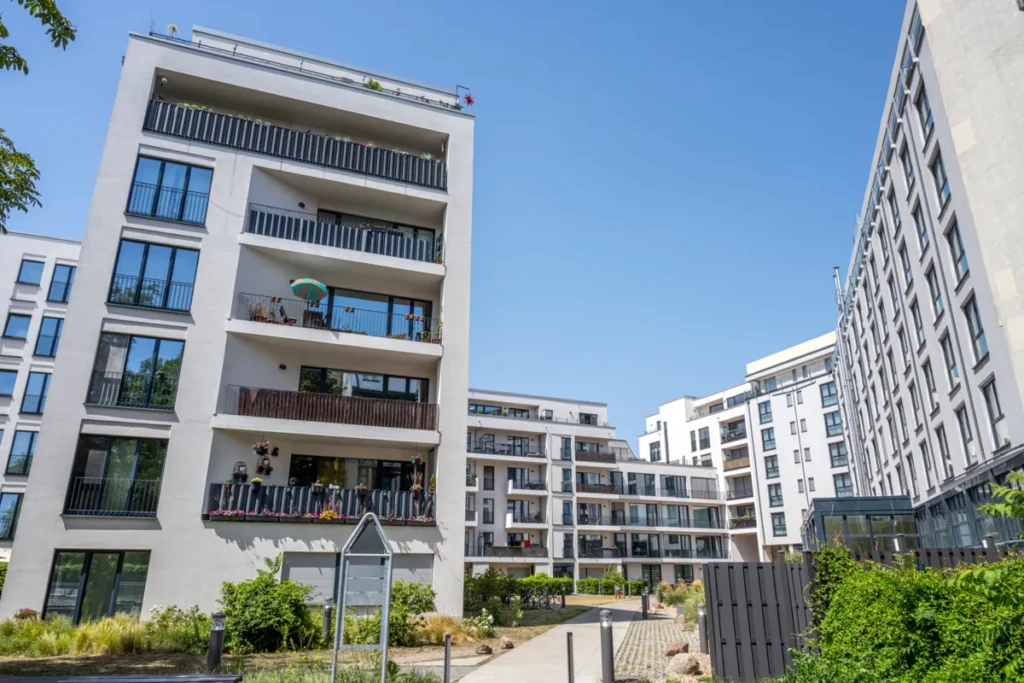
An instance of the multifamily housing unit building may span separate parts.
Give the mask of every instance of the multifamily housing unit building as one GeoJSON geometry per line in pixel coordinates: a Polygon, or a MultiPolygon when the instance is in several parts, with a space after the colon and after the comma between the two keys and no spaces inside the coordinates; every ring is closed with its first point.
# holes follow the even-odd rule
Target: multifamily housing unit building
{"type": "Polygon", "coordinates": [[[846,424],[863,496],[910,496],[921,543],[935,547],[979,545],[988,533],[1003,539],[1015,536],[1017,529],[976,510],[991,499],[991,486],[1024,465],[1024,296],[1024,238],[1020,218],[1020,186],[1024,173],[1024,131],[1018,122],[1024,105],[1024,86],[1014,77],[1024,56],[1021,28],[1024,15],[1014,4],[990,0],[966,3],[953,0],[933,0],[907,5],[889,84],[846,282],[839,292],[838,353],[844,399],[852,418],[846,424]]]}
{"type": "Polygon", "coordinates": [[[834,333],[827,334],[747,364],[745,383],[699,398],[686,396],[660,406],[658,413],[647,417],[647,433],[640,437],[640,457],[709,468],[707,476],[719,479],[717,486],[724,494],[729,553],[734,560],[751,561],[773,557],[776,550],[800,547],[803,518],[815,498],[848,497],[856,494],[843,427],[836,378],[833,373],[834,333]]]}
{"type": "Polygon", "coordinates": [[[4,456],[4,466],[0,473],[0,562],[9,560],[39,436],[42,417],[48,398],[51,378],[74,280],[80,245],[77,241],[12,232],[0,236],[0,295],[5,304],[0,337],[0,455],[4,456]]]}
{"type": "Polygon", "coordinates": [[[462,612],[464,436],[467,422],[473,118],[463,111],[457,94],[197,27],[190,40],[134,33],[129,37],[63,335],[76,341],[61,348],[32,464],[31,495],[23,502],[0,615],[28,607],[78,620],[174,603],[214,609],[222,582],[250,578],[265,559],[284,553],[284,576],[315,583],[318,597],[331,597],[339,551],[354,527],[345,525],[366,510],[380,515],[395,553],[394,576],[433,584],[441,612],[462,612]]]}
{"type": "Polygon", "coordinates": [[[610,568],[624,573],[627,579],[642,579],[652,584],[700,579],[702,562],[727,559],[727,533],[723,523],[724,502],[717,478],[710,467],[638,458],[625,441],[617,439],[604,403],[470,389],[467,439],[465,560],[467,573],[475,575],[494,567],[516,577],[540,573],[578,578],[600,577],[610,568]]]}

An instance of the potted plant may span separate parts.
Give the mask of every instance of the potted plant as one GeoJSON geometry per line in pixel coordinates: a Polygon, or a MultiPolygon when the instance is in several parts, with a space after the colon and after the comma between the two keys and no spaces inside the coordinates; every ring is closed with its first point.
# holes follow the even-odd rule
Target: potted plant
{"type": "Polygon", "coordinates": [[[356,491],[359,496],[365,496],[367,492],[367,486],[360,482],[356,487],[356,491]]]}
{"type": "Polygon", "coordinates": [[[255,455],[260,456],[266,455],[269,451],[270,442],[265,439],[261,439],[253,445],[253,451],[255,455]]]}
{"type": "Polygon", "coordinates": [[[253,477],[251,481],[252,487],[255,492],[259,492],[262,486],[263,480],[259,477],[253,477]]]}
{"type": "Polygon", "coordinates": [[[432,474],[429,481],[429,493],[432,495],[436,493],[437,478],[436,474],[432,474]]]}
{"type": "Polygon", "coordinates": [[[314,518],[314,523],[327,524],[343,524],[344,522],[339,515],[334,509],[328,508],[320,513],[318,518],[314,518]]]}
{"type": "Polygon", "coordinates": [[[422,458],[420,454],[419,453],[415,453],[412,457],[412,463],[414,466],[418,466],[422,463],[422,458]]]}
{"type": "Polygon", "coordinates": [[[262,322],[266,322],[267,318],[267,305],[263,302],[250,306],[250,319],[253,321],[262,322]]]}

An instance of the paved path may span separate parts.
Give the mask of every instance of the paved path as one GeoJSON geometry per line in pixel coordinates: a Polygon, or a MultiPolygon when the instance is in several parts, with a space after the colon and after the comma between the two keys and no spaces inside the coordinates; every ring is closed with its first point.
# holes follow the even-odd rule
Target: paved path
{"type": "Polygon", "coordinates": [[[600,637],[599,613],[601,609],[611,609],[613,616],[613,641],[617,649],[624,639],[629,625],[640,608],[640,600],[631,600],[595,608],[520,645],[511,651],[498,656],[461,679],[461,683],[559,683],[568,681],[566,633],[572,632],[574,644],[574,667],[576,683],[599,683],[601,679],[600,637]]]}

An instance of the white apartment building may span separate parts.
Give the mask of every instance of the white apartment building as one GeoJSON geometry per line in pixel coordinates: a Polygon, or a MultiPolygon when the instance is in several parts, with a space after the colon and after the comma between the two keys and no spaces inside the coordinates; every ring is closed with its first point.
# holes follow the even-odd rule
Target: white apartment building
{"type": "Polygon", "coordinates": [[[313,582],[329,597],[339,550],[354,527],[345,525],[366,509],[380,514],[394,549],[395,576],[432,583],[440,612],[462,613],[464,437],[467,425],[470,259],[474,120],[461,107],[457,94],[197,27],[190,40],[133,33],[129,38],[85,234],[79,271],[32,466],[31,494],[22,506],[0,617],[26,606],[78,620],[174,603],[214,609],[222,582],[250,578],[263,559],[285,553],[285,576],[313,582]],[[326,286],[326,296],[293,293],[293,282],[308,277],[326,286]],[[329,508],[338,519],[319,518],[329,508]]]}
{"type": "Polygon", "coordinates": [[[1015,537],[1019,528],[976,512],[978,506],[990,500],[991,484],[1004,482],[1007,472],[1024,467],[1024,269],[1024,240],[1018,207],[1024,164],[1024,132],[1018,122],[1024,101],[1024,88],[1004,74],[1018,72],[1024,51],[1019,7],[997,0],[908,2],[890,79],[845,285],[839,291],[839,330],[844,402],[851,417],[847,424],[863,495],[910,496],[922,545],[937,547],[978,545],[987,533],[1002,539],[1015,537]]]}
{"type": "Polygon", "coordinates": [[[704,466],[640,460],[609,424],[605,403],[470,389],[467,439],[465,556],[467,572],[476,575],[494,566],[515,577],[540,573],[578,578],[599,577],[610,567],[623,572],[628,579],[643,579],[653,584],[701,578],[701,563],[727,557],[722,498],[716,477],[704,466]]]}
{"type": "Polygon", "coordinates": [[[647,431],[639,440],[641,457],[710,468],[725,495],[730,557],[748,562],[772,557],[778,549],[800,546],[803,517],[812,499],[851,496],[855,493],[843,430],[836,379],[831,371],[836,335],[829,333],[747,364],[745,383],[699,398],[686,396],[660,406],[658,413],[647,417],[647,431]]]}
{"type": "Polygon", "coordinates": [[[74,279],[80,246],[78,242],[11,231],[0,237],[0,294],[6,304],[0,336],[0,454],[4,455],[5,464],[0,476],[0,562],[9,560],[49,391],[49,387],[74,279]]]}

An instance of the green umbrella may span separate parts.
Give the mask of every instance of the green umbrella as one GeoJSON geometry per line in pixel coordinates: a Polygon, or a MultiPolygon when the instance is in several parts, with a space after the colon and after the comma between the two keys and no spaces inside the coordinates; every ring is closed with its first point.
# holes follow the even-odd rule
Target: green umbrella
{"type": "Polygon", "coordinates": [[[291,291],[297,296],[311,302],[318,302],[327,295],[327,287],[319,281],[309,278],[302,278],[291,281],[291,291]]]}

